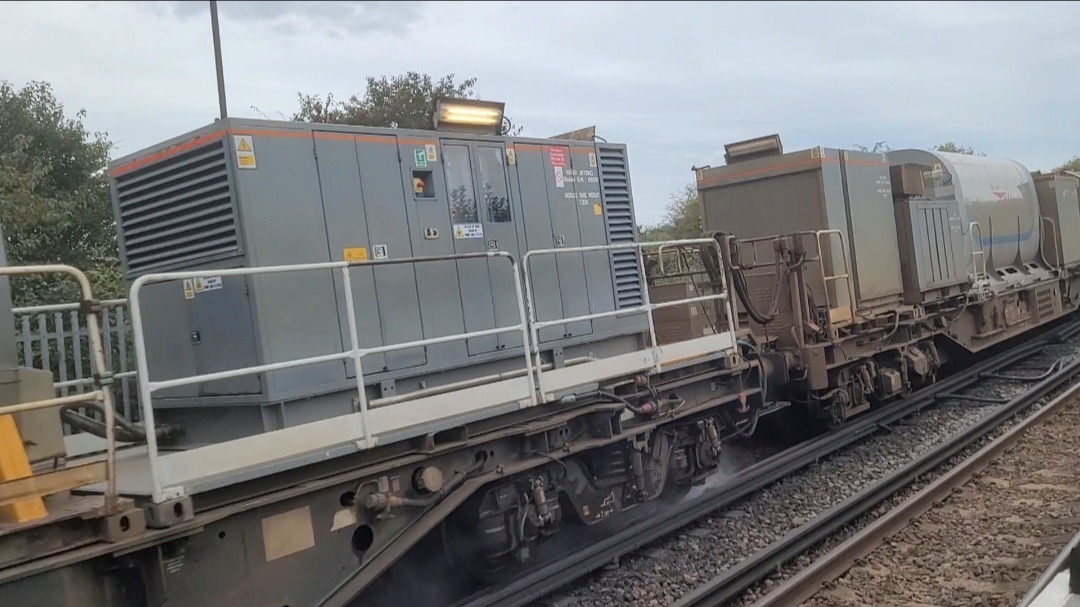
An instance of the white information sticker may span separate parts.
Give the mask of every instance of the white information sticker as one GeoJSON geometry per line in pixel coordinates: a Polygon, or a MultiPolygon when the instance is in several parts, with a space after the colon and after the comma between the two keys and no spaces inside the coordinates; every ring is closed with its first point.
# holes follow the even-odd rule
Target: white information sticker
{"type": "Polygon", "coordinates": [[[455,239],[483,238],[483,229],[482,224],[476,223],[472,223],[468,224],[454,224],[453,229],[455,239]]]}
{"type": "Polygon", "coordinates": [[[221,289],[222,287],[222,276],[212,276],[210,277],[198,277],[193,279],[193,289],[196,294],[209,291],[221,289]]]}

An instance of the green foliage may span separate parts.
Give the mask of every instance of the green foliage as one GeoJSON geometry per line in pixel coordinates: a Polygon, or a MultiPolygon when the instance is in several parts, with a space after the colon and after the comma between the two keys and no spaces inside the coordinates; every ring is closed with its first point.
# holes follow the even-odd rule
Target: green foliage
{"type": "Polygon", "coordinates": [[[653,241],[700,238],[703,232],[702,221],[702,210],[695,183],[688,183],[681,190],[672,194],[664,216],[658,224],[639,226],[639,238],[643,241],[653,241]]]}
{"type": "MultiPolygon", "coordinates": [[[[33,82],[20,89],[5,81],[0,81],[0,222],[5,236],[8,259],[10,264],[62,263],[72,265],[88,272],[99,298],[119,297],[123,292],[113,214],[110,206],[106,168],[110,146],[103,133],[89,133],[83,124],[84,110],[68,116],[47,83],[33,82]]],[[[17,306],[76,301],[78,293],[70,279],[54,277],[34,277],[12,280],[13,302],[17,306]]]]}
{"type": "MultiPolygon", "coordinates": [[[[403,75],[375,77],[367,77],[365,93],[354,94],[346,101],[335,100],[331,93],[324,97],[299,93],[299,108],[292,120],[305,122],[429,130],[433,129],[433,116],[436,98],[475,98],[473,89],[478,79],[470,78],[457,82],[453,73],[434,81],[431,76],[410,71],[403,75]]],[[[513,134],[521,131],[518,127],[513,134]]]]}
{"type": "Polygon", "coordinates": [[[950,141],[933,147],[933,150],[941,152],[962,154],[969,155],[985,156],[986,153],[976,152],[973,147],[960,145],[950,141]]]}
{"type": "Polygon", "coordinates": [[[1073,157],[1060,166],[1055,168],[1055,171],[1069,171],[1080,172],[1080,156],[1073,156],[1073,157]]]}
{"type": "Polygon", "coordinates": [[[875,143],[871,148],[864,145],[857,144],[853,146],[854,149],[862,152],[879,153],[887,153],[891,151],[891,149],[884,140],[875,143]]]}

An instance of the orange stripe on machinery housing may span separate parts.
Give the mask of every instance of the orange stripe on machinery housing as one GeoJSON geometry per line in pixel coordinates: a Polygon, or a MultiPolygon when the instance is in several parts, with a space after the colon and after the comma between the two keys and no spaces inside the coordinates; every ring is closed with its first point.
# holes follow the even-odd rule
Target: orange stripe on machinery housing
{"type": "Polygon", "coordinates": [[[568,148],[571,153],[581,154],[594,153],[596,149],[592,148],[576,147],[569,147],[564,144],[558,144],[550,145],[526,143],[513,143],[514,149],[522,151],[542,151],[546,148],[568,148]]]}
{"type": "Polygon", "coordinates": [[[437,143],[435,139],[400,138],[393,135],[367,135],[301,130],[295,131],[253,128],[239,128],[218,131],[198,136],[192,139],[137,159],[116,167],[109,172],[110,177],[116,177],[219,139],[227,135],[247,135],[265,137],[290,138],[310,138],[333,140],[350,140],[383,144],[426,145],[437,143]]]}
{"type": "Polygon", "coordinates": [[[112,169],[109,173],[109,177],[116,177],[161,160],[222,138],[227,132],[223,130],[198,136],[185,142],[173,146],[161,151],[136,159],[112,169]]]}
{"type": "Polygon", "coordinates": [[[751,175],[771,172],[784,169],[797,167],[806,165],[810,166],[817,165],[824,163],[838,163],[839,159],[824,157],[806,159],[784,164],[758,168],[728,175],[707,179],[702,179],[697,182],[699,186],[713,184],[751,175]]]}

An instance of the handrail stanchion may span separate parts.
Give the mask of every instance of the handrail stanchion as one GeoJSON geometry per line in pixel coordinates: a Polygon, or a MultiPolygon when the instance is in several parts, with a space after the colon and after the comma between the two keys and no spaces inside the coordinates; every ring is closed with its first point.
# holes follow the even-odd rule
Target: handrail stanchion
{"type": "Polygon", "coordinates": [[[146,437],[148,463],[153,503],[165,502],[161,480],[159,474],[158,450],[156,433],[152,431],[154,427],[154,416],[152,402],[153,387],[149,377],[146,349],[144,341],[140,294],[143,285],[150,281],[152,273],[138,277],[131,285],[129,299],[129,310],[131,318],[133,340],[135,347],[139,395],[143,424],[147,428],[146,437]]]}
{"type": "Polygon", "coordinates": [[[355,316],[355,311],[351,280],[351,266],[347,265],[341,268],[350,339],[350,343],[355,369],[355,378],[357,386],[359,411],[363,428],[365,448],[372,446],[370,426],[368,420],[368,404],[364,382],[364,377],[362,367],[362,353],[359,344],[358,331],[355,316]]]}
{"type": "MultiPolygon", "coordinates": [[[[527,304],[522,291],[521,271],[512,255],[506,255],[510,265],[510,270],[513,276],[518,309],[519,321],[523,342],[523,348],[530,399],[530,403],[533,407],[538,404],[537,395],[537,379],[534,375],[534,367],[532,363],[531,339],[529,328],[529,318],[526,311],[527,304]]],[[[539,366],[535,370],[538,372],[539,366]]]]}
{"type": "Polygon", "coordinates": [[[653,308],[648,295],[647,275],[644,260],[643,247],[638,247],[636,251],[639,264],[639,275],[641,280],[642,290],[642,299],[647,316],[649,333],[653,360],[653,368],[657,373],[661,370],[659,351],[656,335],[653,313],[653,308]]]}
{"type": "Polygon", "coordinates": [[[110,369],[106,366],[100,325],[96,310],[92,307],[96,304],[89,280],[83,272],[71,266],[56,264],[49,265],[15,266],[0,268],[0,275],[54,274],[63,273],[73,277],[79,284],[83,304],[88,307],[85,314],[92,361],[97,371],[97,377],[95,382],[100,393],[105,420],[106,460],[106,489],[104,499],[107,514],[114,514],[117,499],[115,441],[114,429],[115,423],[115,404],[111,387],[112,378],[110,369]]]}
{"type": "Polygon", "coordinates": [[[533,251],[527,251],[523,257],[522,264],[525,276],[525,297],[528,302],[528,325],[532,335],[531,344],[532,354],[535,358],[536,389],[542,397],[545,394],[543,376],[539,333],[540,329],[537,325],[536,307],[534,303],[530,267],[530,262],[533,256],[533,251]]]}

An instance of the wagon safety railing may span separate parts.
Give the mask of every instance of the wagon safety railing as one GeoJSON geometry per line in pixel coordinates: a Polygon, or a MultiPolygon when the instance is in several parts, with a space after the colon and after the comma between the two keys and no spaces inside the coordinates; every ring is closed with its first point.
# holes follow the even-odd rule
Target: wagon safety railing
{"type": "MultiPolygon", "coordinates": [[[[145,426],[154,428],[153,393],[165,389],[328,362],[353,359],[364,448],[374,447],[368,413],[368,401],[361,362],[363,357],[368,355],[520,331],[525,345],[529,339],[528,323],[518,263],[510,253],[502,250],[475,253],[348,262],[344,261],[261,267],[152,273],[141,276],[132,283],[129,300],[140,392],[139,399],[145,426]],[[167,380],[154,381],[149,374],[140,297],[141,291],[147,284],[186,279],[288,273],[340,269],[343,283],[351,349],[346,351],[167,380]],[[465,260],[476,258],[505,258],[513,275],[520,322],[513,325],[367,348],[360,347],[351,282],[351,269],[357,267],[465,260]]],[[[148,432],[146,441],[153,502],[158,503],[181,496],[178,489],[162,487],[157,441],[154,432],[148,432]]],[[[536,405],[536,382],[529,348],[523,348],[530,402],[536,405]]]]}
{"type": "MultiPolygon", "coordinates": [[[[93,391],[12,405],[0,406],[0,415],[5,415],[48,408],[99,402],[103,410],[106,447],[106,457],[103,475],[97,475],[90,482],[106,481],[104,500],[106,512],[112,514],[116,506],[115,425],[115,405],[111,385],[114,378],[106,363],[99,315],[100,303],[94,300],[90,282],[82,271],[68,265],[32,265],[24,266],[0,267],[0,276],[21,276],[37,274],[65,274],[73,278],[79,286],[83,303],[75,305],[85,314],[93,374],[93,391]]],[[[81,478],[76,486],[87,484],[87,478],[81,478]]],[[[74,486],[65,486],[61,490],[70,489],[74,486]]],[[[148,436],[153,436],[153,432],[149,432],[148,436]]]]}
{"type": "Polygon", "coordinates": [[[527,301],[531,304],[528,308],[528,326],[531,332],[530,344],[535,361],[536,383],[541,395],[547,397],[544,387],[539,333],[542,328],[612,317],[646,313],[653,369],[660,371],[660,358],[653,313],[657,309],[678,306],[707,301],[724,300],[727,313],[727,331],[731,344],[736,344],[736,332],[732,320],[735,316],[728,293],[726,273],[720,272],[720,292],[711,294],[656,303],[651,302],[646,288],[647,278],[643,250],[649,248],[659,248],[706,245],[714,248],[719,256],[719,244],[715,239],[703,238],[649,242],[640,242],[530,250],[523,257],[522,264],[525,270],[525,287],[527,301]],[[530,260],[540,256],[555,256],[563,254],[616,251],[618,250],[633,250],[637,256],[639,277],[642,285],[643,301],[642,305],[570,317],[541,321],[536,318],[533,284],[530,260]]]}

